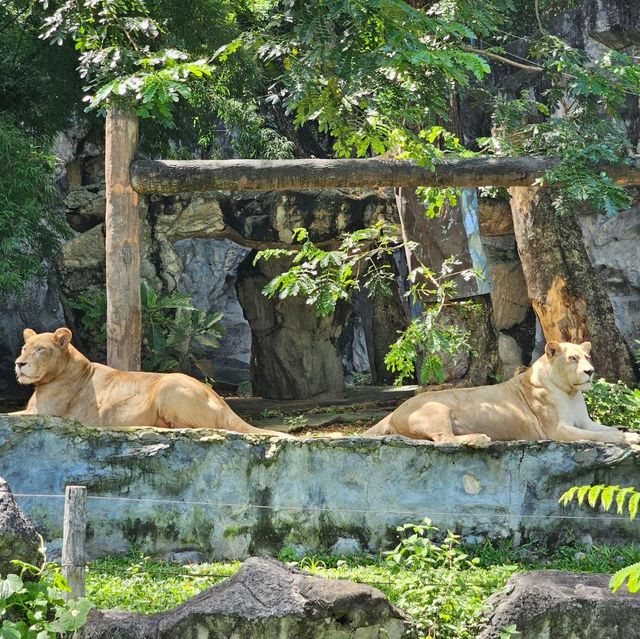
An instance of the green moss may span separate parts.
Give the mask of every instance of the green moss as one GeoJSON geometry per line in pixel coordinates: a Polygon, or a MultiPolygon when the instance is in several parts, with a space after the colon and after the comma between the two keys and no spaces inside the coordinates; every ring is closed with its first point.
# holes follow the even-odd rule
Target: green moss
{"type": "Polygon", "coordinates": [[[248,526],[233,526],[225,529],[223,533],[223,538],[234,538],[248,533],[252,529],[248,526]]]}

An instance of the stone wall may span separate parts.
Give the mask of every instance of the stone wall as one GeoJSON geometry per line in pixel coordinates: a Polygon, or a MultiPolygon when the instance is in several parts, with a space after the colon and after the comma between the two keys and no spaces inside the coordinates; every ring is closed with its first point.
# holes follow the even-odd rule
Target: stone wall
{"type": "Polygon", "coordinates": [[[206,430],[172,431],[147,428],[96,430],[54,417],[0,416],[0,467],[22,509],[55,549],[61,536],[62,499],[25,496],[21,494],[62,495],[67,483],[88,486],[88,549],[92,557],[128,551],[132,547],[157,556],[184,551],[197,551],[205,558],[241,558],[251,555],[273,555],[284,547],[315,554],[333,549],[374,552],[395,544],[396,526],[428,516],[443,530],[457,530],[469,540],[509,538],[517,543],[527,538],[543,538],[550,543],[561,541],[566,532],[591,534],[596,542],[621,543],[638,538],[636,523],[584,509],[566,511],[557,506],[558,497],[571,485],[593,483],[627,485],[640,469],[640,451],[609,444],[533,442],[494,443],[487,449],[434,444],[395,438],[357,438],[278,441],[206,430]]]}

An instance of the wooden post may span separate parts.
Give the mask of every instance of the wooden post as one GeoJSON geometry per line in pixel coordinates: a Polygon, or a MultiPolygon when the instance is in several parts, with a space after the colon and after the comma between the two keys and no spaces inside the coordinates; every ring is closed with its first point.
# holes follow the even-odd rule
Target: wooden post
{"type": "Polygon", "coordinates": [[[85,548],[86,534],[87,494],[86,486],[66,486],[65,494],[62,559],[63,573],[71,588],[71,593],[65,593],[66,599],[75,599],[85,595],[85,576],[86,554],[85,548]]]}
{"type": "Polygon", "coordinates": [[[105,157],[106,199],[105,231],[106,235],[107,344],[107,362],[109,366],[124,370],[140,370],[141,362],[140,239],[139,220],[139,195],[131,186],[129,169],[137,151],[138,139],[138,117],[134,112],[112,107],[107,111],[105,157]]]}

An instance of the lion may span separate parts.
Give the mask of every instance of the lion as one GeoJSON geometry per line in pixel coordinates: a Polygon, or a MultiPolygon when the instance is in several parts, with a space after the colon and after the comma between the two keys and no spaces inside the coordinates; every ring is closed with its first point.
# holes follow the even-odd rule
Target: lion
{"type": "Polygon", "coordinates": [[[68,418],[95,427],[143,426],[169,428],[210,428],[245,433],[273,435],[283,437],[283,433],[256,428],[244,421],[210,388],[192,377],[178,373],[159,373],[122,371],[97,363],[91,362],[71,344],[72,332],[64,326],[53,332],[37,333],[28,327],[23,331],[24,345],[15,363],[15,371],[19,384],[35,384],[35,390],[25,409],[11,414],[15,415],[44,414],[68,418]]]}
{"type": "Polygon", "coordinates": [[[410,438],[428,440],[438,443],[456,443],[484,446],[495,440],[552,440],[564,442],[582,440],[601,442],[635,444],[640,443],[640,434],[621,432],[617,427],[606,426],[590,420],[582,392],[590,389],[594,371],[590,355],[591,342],[578,344],[551,341],[546,346],[544,355],[526,371],[501,384],[421,393],[405,401],[398,408],[367,431],[363,435],[402,435],[410,438]]]}

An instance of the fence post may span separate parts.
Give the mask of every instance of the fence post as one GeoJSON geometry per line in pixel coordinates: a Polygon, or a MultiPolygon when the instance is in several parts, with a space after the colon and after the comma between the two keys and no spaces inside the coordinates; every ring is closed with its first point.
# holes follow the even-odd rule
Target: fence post
{"type": "Polygon", "coordinates": [[[74,599],[85,595],[85,576],[86,554],[85,548],[86,534],[87,491],[85,486],[66,486],[65,494],[62,558],[63,574],[66,578],[71,588],[71,593],[65,593],[65,599],[74,599]]]}

